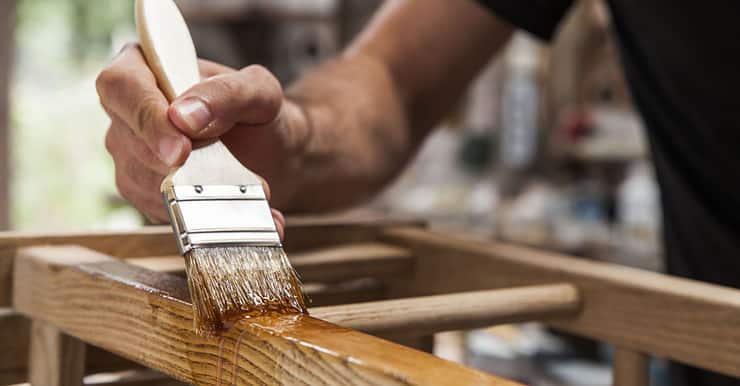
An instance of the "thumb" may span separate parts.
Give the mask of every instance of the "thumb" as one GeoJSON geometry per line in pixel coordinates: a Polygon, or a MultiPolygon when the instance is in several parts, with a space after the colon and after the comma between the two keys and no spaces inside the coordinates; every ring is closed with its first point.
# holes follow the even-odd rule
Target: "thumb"
{"type": "Polygon", "coordinates": [[[265,68],[260,66],[249,66],[240,71],[211,77],[196,85],[175,100],[167,111],[172,122],[187,135],[195,139],[206,139],[219,137],[238,124],[251,125],[262,125],[270,123],[278,117],[282,106],[283,94],[279,81],[265,68]]]}

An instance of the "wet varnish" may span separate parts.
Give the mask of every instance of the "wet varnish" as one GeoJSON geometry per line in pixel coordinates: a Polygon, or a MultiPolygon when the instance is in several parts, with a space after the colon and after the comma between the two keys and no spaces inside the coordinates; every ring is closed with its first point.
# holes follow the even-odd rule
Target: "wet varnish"
{"type": "Polygon", "coordinates": [[[225,386],[260,384],[276,385],[289,384],[330,384],[343,385],[366,384],[392,385],[443,384],[505,385],[510,386],[515,384],[473,371],[461,371],[459,366],[424,353],[332,324],[306,315],[283,315],[274,313],[246,317],[236,322],[231,331],[224,335],[227,343],[220,345],[216,385],[225,386]],[[252,369],[246,372],[245,367],[252,369]]]}

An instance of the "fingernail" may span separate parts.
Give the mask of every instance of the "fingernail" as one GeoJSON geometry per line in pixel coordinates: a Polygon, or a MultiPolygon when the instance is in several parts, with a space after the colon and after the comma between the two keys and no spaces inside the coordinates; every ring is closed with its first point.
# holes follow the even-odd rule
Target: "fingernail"
{"type": "Polygon", "coordinates": [[[175,137],[165,137],[160,140],[159,145],[159,156],[162,161],[167,165],[171,167],[175,165],[180,158],[183,149],[182,142],[179,138],[175,137]]]}
{"type": "Polygon", "coordinates": [[[202,100],[195,98],[191,98],[176,102],[173,106],[177,115],[186,126],[179,128],[187,130],[192,133],[197,133],[203,130],[213,121],[213,117],[209,108],[202,100]]]}

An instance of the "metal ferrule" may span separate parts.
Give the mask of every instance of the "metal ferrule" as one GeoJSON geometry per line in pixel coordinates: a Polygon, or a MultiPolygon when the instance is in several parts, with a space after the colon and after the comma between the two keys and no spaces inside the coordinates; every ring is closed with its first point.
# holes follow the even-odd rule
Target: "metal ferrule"
{"type": "Polygon", "coordinates": [[[269,205],[261,185],[184,185],[167,188],[163,194],[180,251],[183,255],[194,248],[248,246],[282,246],[274,222],[269,205]]]}

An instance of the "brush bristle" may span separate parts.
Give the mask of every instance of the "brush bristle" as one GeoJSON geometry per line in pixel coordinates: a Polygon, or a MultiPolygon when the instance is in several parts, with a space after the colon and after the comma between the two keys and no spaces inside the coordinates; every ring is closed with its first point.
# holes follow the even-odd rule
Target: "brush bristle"
{"type": "Polygon", "coordinates": [[[213,336],[225,329],[225,324],[231,322],[245,314],[258,314],[270,312],[291,313],[305,313],[306,309],[299,280],[282,247],[224,247],[220,248],[200,248],[189,251],[185,256],[188,282],[193,304],[195,332],[203,336],[213,336]]]}

